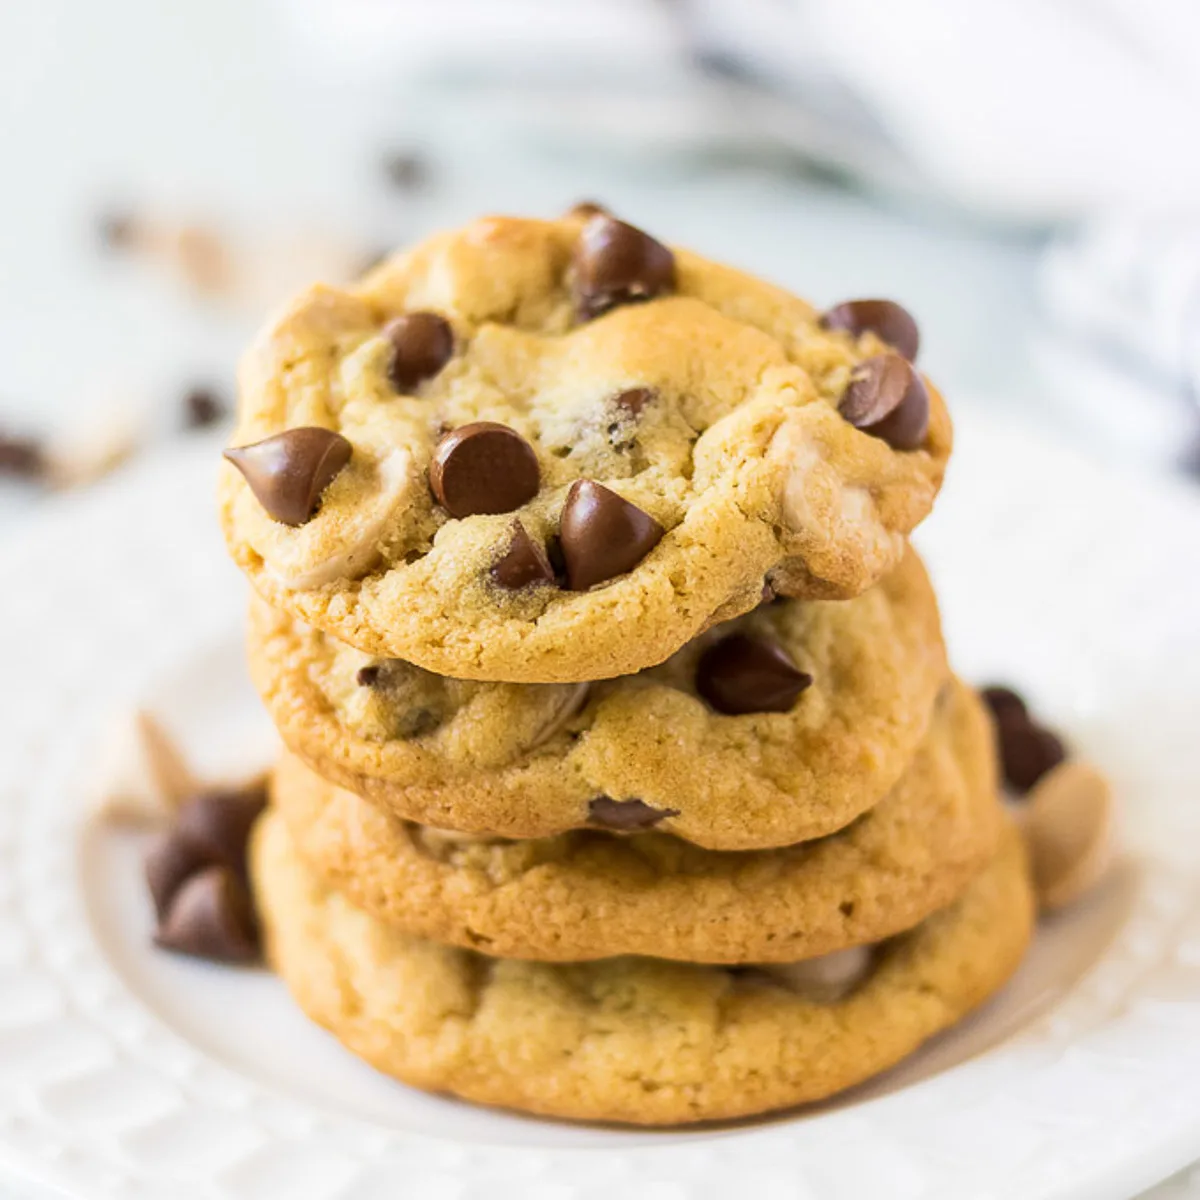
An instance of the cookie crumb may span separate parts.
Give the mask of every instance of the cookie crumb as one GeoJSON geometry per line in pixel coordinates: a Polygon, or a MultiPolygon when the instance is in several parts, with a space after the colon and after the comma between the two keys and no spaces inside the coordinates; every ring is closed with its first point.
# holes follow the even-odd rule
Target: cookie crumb
{"type": "Polygon", "coordinates": [[[99,819],[119,824],[148,825],[168,819],[195,790],[197,783],[180,750],[158,720],[146,709],[136,709],[113,720],[99,760],[93,767],[89,788],[89,811],[99,819]]]}
{"type": "Polygon", "coordinates": [[[95,420],[66,436],[51,441],[46,452],[45,474],[50,486],[58,490],[67,490],[95,483],[125,463],[141,445],[144,436],[141,418],[128,407],[117,406],[103,411],[95,420]]]}
{"type": "Polygon", "coordinates": [[[1022,810],[1021,827],[1027,841],[1040,908],[1050,913],[1071,905],[1096,886],[1105,875],[1115,856],[1114,805],[1111,788],[1106,778],[1092,766],[1082,761],[1067,761],[1051,769],[1031,791],[1022,810]]]}

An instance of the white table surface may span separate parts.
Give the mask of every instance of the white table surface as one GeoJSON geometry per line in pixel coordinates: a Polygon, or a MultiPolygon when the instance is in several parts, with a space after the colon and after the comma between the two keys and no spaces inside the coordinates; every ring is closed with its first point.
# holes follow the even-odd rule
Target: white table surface
{"type": "MultiPolygon", "coordinates": [[[[63,432],[82,423],[114,393],[153,397],[168,427],[181,390],[195,380],[230,381],[234,358],[254,327],[253,314],[199,303],[178,285],[102,253],[93,234],[98,212],[129,200],[181,218],[218,218],[247,238],[311,229],[334,233],[368,250],[488,210],[550,214],[585,196],[598,198],[659,234],[777,279],[824,304],[852,295],[879,294],[901,298],[921,319],[924,365],[953,402],[1009,406],[1114,458],[1139,458],[1155,470],[1174,414],[1149,413],[1147,426],[1119,420],[1116,431],[1088,422],[1088,388],[1048,356],[1036,299],[1038,237],[894,211],[798,177],[782,178],[763,169],[598,160],[582,149],[533,147],[464,119],[463,111],[407,86],[399,63],[394,86],[381,85],[378,72],[362,79],[331,61],[314,64],[280,25],[278,10],[245,0],[180,5],[154,0],[15,0],[0,7],[0,427],[63,432]],[[412,197],[390,189],[377,165],[384,147],[422,145],[434,167],[431,187],[412,197]]],[[[0,486],[0,513],[8,527],[38,501],[28,489],[0,486]]],[[[1177,1181],[1155,1194],[1163,1200],[1200,1194],[1200,1180],[1177,1181]]]]}

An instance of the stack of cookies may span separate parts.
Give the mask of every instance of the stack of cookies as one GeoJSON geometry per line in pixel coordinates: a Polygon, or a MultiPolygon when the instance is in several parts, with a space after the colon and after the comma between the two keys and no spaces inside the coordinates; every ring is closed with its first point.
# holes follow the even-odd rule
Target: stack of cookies
{"type": "Polygon", "coordinates": [[[990,996],[1016,968],[1030,937],[1034,908],[1023,850],[999,803],[992,726],[979,698],[949,672],[933,589],[907,537],[932,506],[951,450],[951,427],[940,396],[914,368],[918,330],[904,309],[887,301],[852,301],[822,313],[780,289],[664,244],[589,204],[554,222],[492,218],[418,244],[347,289],[313,287],[267,329],[242,366],[239,426],[219,486],[229,550],[255,586],[249,624],[250,671],[287,747],[251,847],[251,870],[269,958],[305,1011],[367,1062],[407,1083],[492,1104],[578,1119],[675,1124],[752,1114],[822,1098],[887,1068],[990,996]]]}

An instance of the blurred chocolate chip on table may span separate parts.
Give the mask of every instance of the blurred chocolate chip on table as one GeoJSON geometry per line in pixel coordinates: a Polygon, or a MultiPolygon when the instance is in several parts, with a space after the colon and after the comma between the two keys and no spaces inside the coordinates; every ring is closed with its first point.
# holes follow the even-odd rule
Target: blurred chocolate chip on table
{"type": "Polygon", "coordinates": [[[1066,748],[1056,733],[1039,722],[1031,713],[1024,699],[1013,689],[1004,685],[992,684],[981,689],[981,696],[990,708],[996,726],[998,749],[1005,783],[1018,795],[1025,795],[1049,772],[1067,758],[1066,748]]]}
{"type": "Polygon", "coordinates": [[[158,922],[154,944],[169,950],[220,962],[249,964],[259,959],[259,930],[254,912],[246,862],[247,841],[254,823],[266,804],[265,784],[257,781],[241,789],[219,789],[200,793],[184,804],[172,826],[156,840],[145,860],[145,875],[158,922]]]}
{"type": "Polygon", "coordinates": [[[228,868],[215,865],[203,868],[186,879],[179,888],[155,935],[155,944],[161,948],[216,962],[235,964],[250,964],[258,961],[260,954],[258,925],[247,890],[228,868]]]}
{"type": "Polygon", "coordinates": [[[97,236],[102,246],[110,250],[124,250],[133,245],[137,238],[138,223],[136,217],[127,209],[113,209],[100,215],[96,225],[97,236]]]}
{"type": "Polygon", "coordinates": [[[0,432],[0,477],[12,477],[38,481],[44,477],[47,471],[47,456],[45,447],[41,441],[35,438],[0,432]]]}
{"type": "Polygon", "coordinates": [[[380,161],[384,175],[390,184],[400,191],[417,191],[426,187],[431,180],[432,172],[430,160],[418,151],[394,149],[385,152],[380,161]]]}
{"type": "Polygon", "coordinates": [[[188,389],[183,398],[184,418],[185,427],[189,429],[206,428],[223,420],[229,410],[224,398],[216,389],[205,385],[198,385],[188,389]]]}

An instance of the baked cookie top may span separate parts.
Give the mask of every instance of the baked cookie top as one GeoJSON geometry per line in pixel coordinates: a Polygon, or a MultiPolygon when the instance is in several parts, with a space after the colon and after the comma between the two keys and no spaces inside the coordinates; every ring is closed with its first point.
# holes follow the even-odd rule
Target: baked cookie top
{"type": "Polygon", "coordinates": [[[659,242],[603,213],[574,213],[556,222],[493,217],[430,239],[378,267],[354,288],[312,287],[271,322],[241,365],[237,429],[219,483],[223,527],[235,559],[270,602],[371,654],[401,658],[443,675],[488,680],[567,682],[624,675],[660,662],[714,621],[754,607],[766,579],[788,594],[848,596],[861,592],[899,561],[907,535],[933,504],[951,447],[950,422],[939,396],[877,330],[915,354],[911,320],[898,306],[865,301],[824,314],[778,288],[659,242]]]}
{"type": "Polygon", "coordinates": [[[716,850],[788,845],[840,829],[881,798],[901,775],[926,731],[938,691],[949,676],[935,598],[921,561],[911,550],[885,581],[850,602],[774,600],[695,639],[663,664],[634,676],[591,684],[506,684],[446,679],[404,662],[369,657],[258,601],[252,604],[249,637],[250,672],[284,741],[320,773],[402,817],[439,827],[513,837],[541,837],[584,826],[629,830],[655,828],[716,850]]]}
{"type": "Polygon", "coordinates": [[[746,963],[805,959],[893,936],[953,901],[994,854],[1001,822],[992,729],[982,704],[967,687],[955,684],[907,771],[888,795],[847,829],[822,839],[776,850],[713,852],[655,832],[623,836],[587,830],[527,841],[480,839],[403,822],[325,781],[289,755],[275,769],[272,804],[284,818],[299,856],[347,898],[406,933],[506,957],[576,961],[632,954],[700,962],[746,963]]]}
{"type": "Polygon", "coordinates": [[[562,1117],[647,1124],[673,1124],[744,1116],[821,1099],[885,1070],[986,999],[1013,973],[1033,930],[1033,902],[1019,836],[1009,830],[998,855],[954,905],[878,948],[864,977],[839,1000],[815,1001],[784,968],[724,968],[628,957],[567,965],[500,959],[411,937],[354,906],[302,864],[279,817],[271,814],[256,828],[252,864],[270,959],[303,1010],[376,1068],[415,1086],[453,1093],[474,1101],[562,1117]]]}

